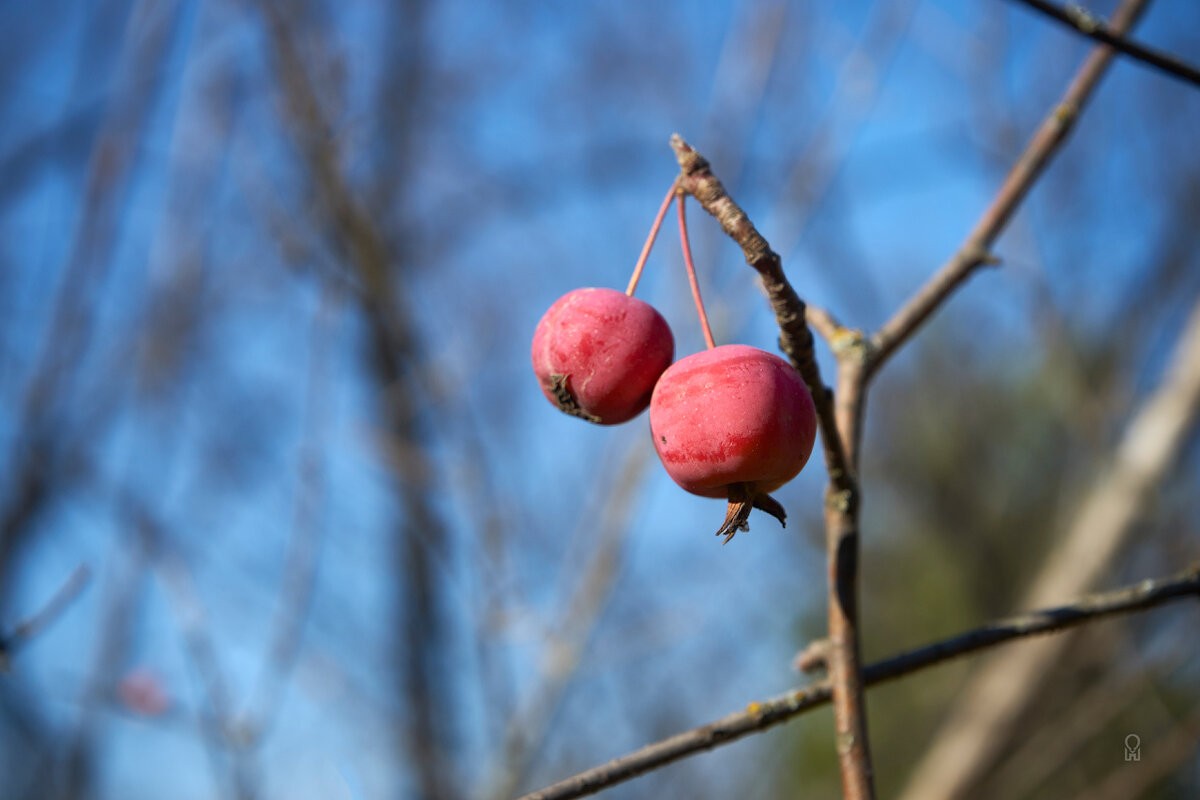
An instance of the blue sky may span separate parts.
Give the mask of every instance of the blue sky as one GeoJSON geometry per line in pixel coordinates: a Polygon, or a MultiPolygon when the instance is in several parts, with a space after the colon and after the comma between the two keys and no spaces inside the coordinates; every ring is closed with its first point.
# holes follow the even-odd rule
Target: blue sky
{"type": "MultiPolygon", "coordinates": [[[[445,389],[444,408],[473,423],[433,425],[441,510],[453,531],[473,531],[471,465],[483,473],[505,527],[529,537],[508,543],[511,570],[499,582],[519,600],[505,646],[517,694],[530,686],[543,627],[557,613],[588,532],[561,543],[555,520],[574,520],[626,453],[647,447],[644,418],[620,429],[589,428],[546,405],[528,367],[529,336],[551,301],[579,285],[624,286],[656,207],[677,170],[666,141],[676,131],[713,159],[715,171],[778,249],[796,289],[853,325],[874,328],[959,245],[1033,127],[1055,100],[1089,45],[1008,2],[769,4],[746,3],[433,4],[423,40],[429,85],[414,109],[417,144],[398,167],[383,158],[396,131],[387,128],[379,83],[403,38],[376,3],[319,9],[311,40],[325,43],[308,65],[324,89],[344,171],[367,198],[399,185],[395,205],[370,207],[386,225],[415,234],[402,294],[445,389]],[[786,178],[802,154],[825,153],[811,163],[822,197],[813,209],[794,201],[786,178]]],[[[66,360],[80,371],[57,402],[67,432],[103,401],[118,409],[87,453],[97,471],[145,497],[170,525],[218,639],[218,652],[236,697],[249,697],[270,635],[307,434],[322,454],[321,561],[302,654],[262,760],[267,796],[377,798],[406,785],[386,742],[389,715],[398,709],[388,678],[389,542],[397,505],[378,443],[377,388],[364,379],[363,326],[346,294],[334,300],[317,336],[321,280],[337,257],[301,224],[294,242],[278,243],[271,226],[303,217],[315,202],[286,126],[259,15],[241,4],[16,3],[0,11],[0,176],[11,188],[0,195],[0,445],[9,468],[20,458],[24,391],[48,334],[51,301],[90,225],[113,232],[112,250],[94,255],[108,271],[84,300],[96,316],[95,335],[66,360]],[[116,369],[146,356],[136,331],[189,267],[202,325],[184,365],[156,396],[116,369]],[[129,171],[91,218],[82,216],[94,142],[142,101],[149,108],[128,147],[129,171]],[[128,56],[163,30],[162,56],[144,73],[128,56]],[[318,421],[308,433],[306,383],[321,362],[318,421]]],[[[764,518],[727,548],[710,547],[720,503],[683,495],[652,461],[632,500],[634,517],[614,596],[586,653],[603,665],[581,671],[587,691],[608,692],[612,756],[645,735],[618,707],[624,670],[679,688],[693,725],[795,684],[787,664],[799,615],[820,603],[823,575],[819,534],[820,457],[782,495],[794,521],[784,533],[764,518]],[[697,684],[694,666],[736,633],[736,680],[697,684]],[[655,609],[645,626],[629,625],[642,602],[655,609]],[[796,614],[777,612],[781,593],[796,614]]],[[[1115,65],[1065,152],[996,247],[1005,267],[978,275],[925,335],[976,337],[980,350],[1015,372],[1039,360],[1030,320],[1039,290],[1059,299],[1081,331],[1106,327],[1147,268],[1147,243],[1171,221],[1173,180],[1200,167],[1192,140],[1200,120],[1200,93],[1134,64],[1115,65]]],[[[8,687],[65,737],[85,714],[88,673],[107,597],[128,581],[133,552],[109,482],[80,480],[40,517],[6,594],[5,622],[40,603],[79,562],[93,567],[93,584],[57,625],[22,653],[8,687]]],[[[162,580],[144,580],[126,666],[147,665],[159,673],[182,709],[168,720],[140,720],[103,703],[102,797],[213,797],[212,771],[190,715],[202,702],[162,580]]],[[[694,205],[690,217],[702,285],[718,330],[730,339],[773,349],[775,326],[736,249],[694,205]]],[[[701,346],[680,263],[674,219],[669,216],[639,295],[663,309],[682,355],[701,346]]],[[[1200,61],[1200,7],[1177,0],[1153,4],[1137,37],[1200,61]]],[[[445,564],[459,653],[471,652],[470,612],[479,591],[466,549],[472,536],[456,534],[445,564]]],[[[1144,381],[1153,382],[1174,321],[1195,294],[1195,279],[1165,304],[1145,354],[1144,381]]],[[[463,757],[487,760],[491,733],[468,692],[463,757]]],[[[697,768],[715,775],[730,756],[721,753],[697,768]]]]}

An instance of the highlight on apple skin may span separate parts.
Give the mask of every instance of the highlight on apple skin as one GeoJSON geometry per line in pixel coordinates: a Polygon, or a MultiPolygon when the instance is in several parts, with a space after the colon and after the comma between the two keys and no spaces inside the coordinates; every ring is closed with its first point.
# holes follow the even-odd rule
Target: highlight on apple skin
{"type": "Polygon", "coordinates": [[[769,494],[795,477],[807,463],[814,445],[817,425],[815,408],[809,392],[797,372],[785,360],[760,349],[744,345],[724,345],[688,356],[669,367],[660,377],[650,402],[650,423],[654,446],[666,471],[681,488],[696,495],[728,499],[727,518],[718,533],[728,540],[739,530],[748,530],[747,520],[751,507],[769,512],[783,523],[787,513],[769,494]]]}
{"type": "Polygon", "coordinates": [[[583,288],[569,292],[554,303],[541,319],[534,334],[531,354],[534,371],[547,399],[565,413],[602,425],[610,425],[625,422],[640,414],[649,404],[655,384],[674,359],[674,339],[668,324],[651,305],[618,291],[605,288],[583,288]]]}

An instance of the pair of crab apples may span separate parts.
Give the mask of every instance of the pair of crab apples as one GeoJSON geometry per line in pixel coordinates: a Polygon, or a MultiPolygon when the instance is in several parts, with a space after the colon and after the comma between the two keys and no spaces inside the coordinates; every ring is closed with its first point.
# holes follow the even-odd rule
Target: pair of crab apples
{"type": "Polygon", "coordinates": [[[699,496],[728,499],[726,520],[718,532],[727,541],[739,530],[746,530],[750,508],[760,508],[784,523],[786,512],[769,494],[795,477],[805,465],[813,447],[817,424],[813,400],[797,372],[778,356],[747,345],[722,345],[674,361],[674,339],[667,322],[651,305],[613,289],[587,288],[569,292],[553,304],[538,324],[532,343],[532,363],[545,396],[563,412],[603,425],[625,423],[649,407],[653,444],[667,473],[683,489],[699,496]]]}

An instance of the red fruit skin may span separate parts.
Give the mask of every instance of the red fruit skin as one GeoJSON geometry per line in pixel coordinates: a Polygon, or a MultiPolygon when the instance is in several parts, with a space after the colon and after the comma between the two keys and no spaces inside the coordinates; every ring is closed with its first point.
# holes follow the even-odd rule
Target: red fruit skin
{"type": "Polygon", "coordinates": [[[730,484],[746,483],[752,494],[769,493],[796,477],[808,460],[813,447],[817,425],[815,409],[810,394],[797,372],[779,357],[746,345],[725,345],[683,358],[670,367],[659,379],[650,404],[650,423],[654,446],[668,474],[683,490],[705,497],[726,498],[730,484]]]}
{"type": "Polygon", "coordinates": [[[618,291],[604,288],[585,288],[571,291],[555,302],[541,319],[534,334],[531,353],[534,371],[547,398],[563,411],[603,425],[619,424],[633,418],[648,407],[655,383],[674,358],[674,339],[664,318],[649,304],[618,291]]]}

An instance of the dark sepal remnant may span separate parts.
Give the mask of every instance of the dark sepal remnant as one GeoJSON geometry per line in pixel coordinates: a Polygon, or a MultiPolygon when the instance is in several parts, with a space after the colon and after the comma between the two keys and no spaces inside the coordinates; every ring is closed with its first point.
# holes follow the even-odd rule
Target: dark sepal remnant
{"type": "Polygon", "coordinates": [[[565,413],[593,423],[600,423],[599,417],[585,412],[580,406],[567,385],[569,375],[561,374],[550,374],[551,382],[549,388],[558,408],[565,413]]]}
{"type": "Polygon", "coordinates": [[[725,537],[724,543],[728,543],[738,531],[749,531],[748,519],[752,508],[757,508],[775,517],[782,525],[786,526],[786,511],[778,501],[764,493],[753,494],[747,484],[740,483],[729,486],[727,512],[724,523],[715,535],[725,537]]]}

